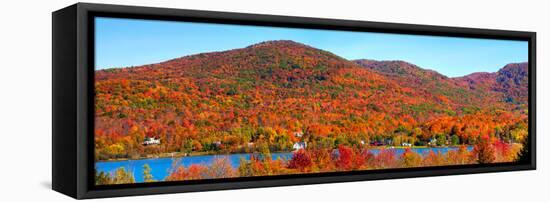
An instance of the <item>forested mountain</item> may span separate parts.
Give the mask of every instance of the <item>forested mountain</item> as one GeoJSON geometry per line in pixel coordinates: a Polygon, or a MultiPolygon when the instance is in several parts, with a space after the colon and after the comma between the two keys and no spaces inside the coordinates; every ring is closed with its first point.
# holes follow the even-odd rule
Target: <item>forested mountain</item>
{"type": "Polygon", "coordinates": [[[136,158],[149,154],[172,152],[184,152],[229,153],[265,150],[274,151],[288,151],[292,149],[292,144],[299,141],[307,142],[309,147],[336,147],[341,144],[350,145],[374,142],[381,142],[398,145],[407,142],[417,145],[425,145],[432,139],[440,139],[443,145],[453,138],[457,143],[472,144],[482,135],[518,142],[526,135],[527,117],[525,108],[527,96],[527,74],[526,63],[508,65],[496,73],[476,73],[460,78],[450,78],[431,70],[427,70],[402,61],[380,61],[364,60],[350,61],[329,52],[291,41],[267,41],[240,49],[187,56],[160,63],[135,67],[96,70],[96,158],[101,160],[115,158],[136,158]],[[154,146],[143,146],[144,137],[160,137],[162,144],[154,146]]]}
{"type": "Polygon", "coordinates": [[[528,63],[524,62],[525,63],[511,63],[505,66],[498,71],[493,73],[475,73],[455,79],[466,84],[472,90],[478,89],[485,92],[492,91],[502,93],[500,98],[504,99],[505,102],[524,106],[525,108],[528,100],[528,63]]]}

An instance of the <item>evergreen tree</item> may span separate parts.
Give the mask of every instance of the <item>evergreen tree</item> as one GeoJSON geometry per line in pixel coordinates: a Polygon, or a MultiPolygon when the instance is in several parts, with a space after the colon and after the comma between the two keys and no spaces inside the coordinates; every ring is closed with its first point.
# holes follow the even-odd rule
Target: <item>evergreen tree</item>
{"type": "Polygon", "coordinates": [[[458,136],[456,135],[452,135],[451,138],[451,143],[452,145],[456,145],[460,144],[460,141],[458,136]]]}

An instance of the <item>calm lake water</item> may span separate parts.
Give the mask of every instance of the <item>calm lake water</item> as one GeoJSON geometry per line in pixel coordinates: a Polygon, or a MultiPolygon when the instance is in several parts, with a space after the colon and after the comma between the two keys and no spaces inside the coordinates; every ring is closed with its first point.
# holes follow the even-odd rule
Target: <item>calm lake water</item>
{"type": "MultiPolygon", "coordinates": [[[[128,171],[133,172],[136,182],[143,182],[143,165],[147,164],[151,167],[153,176],[155,180],[162,180],[167,176],[170,169],[174,163],[177,163],[178,165],[188,167],[189,165],[196,164],[210,165],[215,158],[228,158],[234,168],[238,167],[241,159],[250,160],[251,154],[229,154],[227,155],[217,155],[195,156],[172,158],[160,158],[136,160],[113,161],[107,162],[96,162],[95,165],[97,172],[102,172],[112,173],[118,168],[123,167],[128,171]]],[[[420,154],[425,155],[432,151],[444,154],[449,151],[456,150],[459,148],[449,147],[447,148],[412,148],[411,150],[420,154]]],[[[292,156],[292,152],[287,153],[272,153],[271,155],[274,160],[279,158],[284,159],[290,159],[292,156]]],[[[397,155],[401,155],[405,150],[400,148],[393,149],[397,155]]],[[[380,152],[380,149],[371,149],[370,152],[376,155],[380,152]]],[[[468,147],[468,151],[472,149],[472,147],[468,147]]]]}

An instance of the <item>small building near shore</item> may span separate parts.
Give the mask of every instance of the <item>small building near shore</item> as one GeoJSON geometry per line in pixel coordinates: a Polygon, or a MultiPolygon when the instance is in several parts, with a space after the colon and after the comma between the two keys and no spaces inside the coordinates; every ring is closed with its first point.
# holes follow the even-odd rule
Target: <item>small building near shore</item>
{"type": "Polygon", "coordinates": [[[156,137],[146,137],[143,142],[143,145],[147,146],[148,145],[158,145],[162,142],[160,142],[160,138],[156,137]]]}
{"type": "Polygon", "coordinates": [[[296,142],[295,144],[294,142],[293,149],[295,151],[297,151],[301,149],[306,149],[307,145],[307,143],[305,142],[296,142]]]}
{"type": "Polygon", "coordinates": [[[437,139],[435,138],[431,138],[427,144],[429,147],[436,147],[437,145],[437,139]]]}
{"type": "Polygon", "coordinates": [[[215,148],[220,148],[222,145],[221,141],[216,141],[212,142],[212,146],[213,144],[215,148]]]}

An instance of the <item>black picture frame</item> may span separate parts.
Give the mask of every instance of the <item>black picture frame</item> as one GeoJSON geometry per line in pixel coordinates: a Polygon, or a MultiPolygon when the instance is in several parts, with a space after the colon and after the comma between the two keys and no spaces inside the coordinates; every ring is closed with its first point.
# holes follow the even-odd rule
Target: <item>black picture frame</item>
{"type": "Polygon", "coordinates": [[[52,86],[53,90],[52,99],[53,120],[52,125],[52,189],[77,199],[154,194],[249,188],[372,180],[465,174],[527,170],[536,170],[536,32],[529,32],[436,26],[342,20],[220,12],[98,4],[78,3],[54,12],[52,16],[53,25],[52,30],[52,86]],[[528,41],[529,51],[529,119],[529,158],[522,162],[472,165],[394,169],[296,175],[204,180],[187,182],[165,182],[99,186],[94,185],[93,133],[94,129],[94,23],[93,19],[97,16],[142,19],[148,19],[250,25],[357,31],[462,37],[471,38],[502,39],[528,41]]]}

